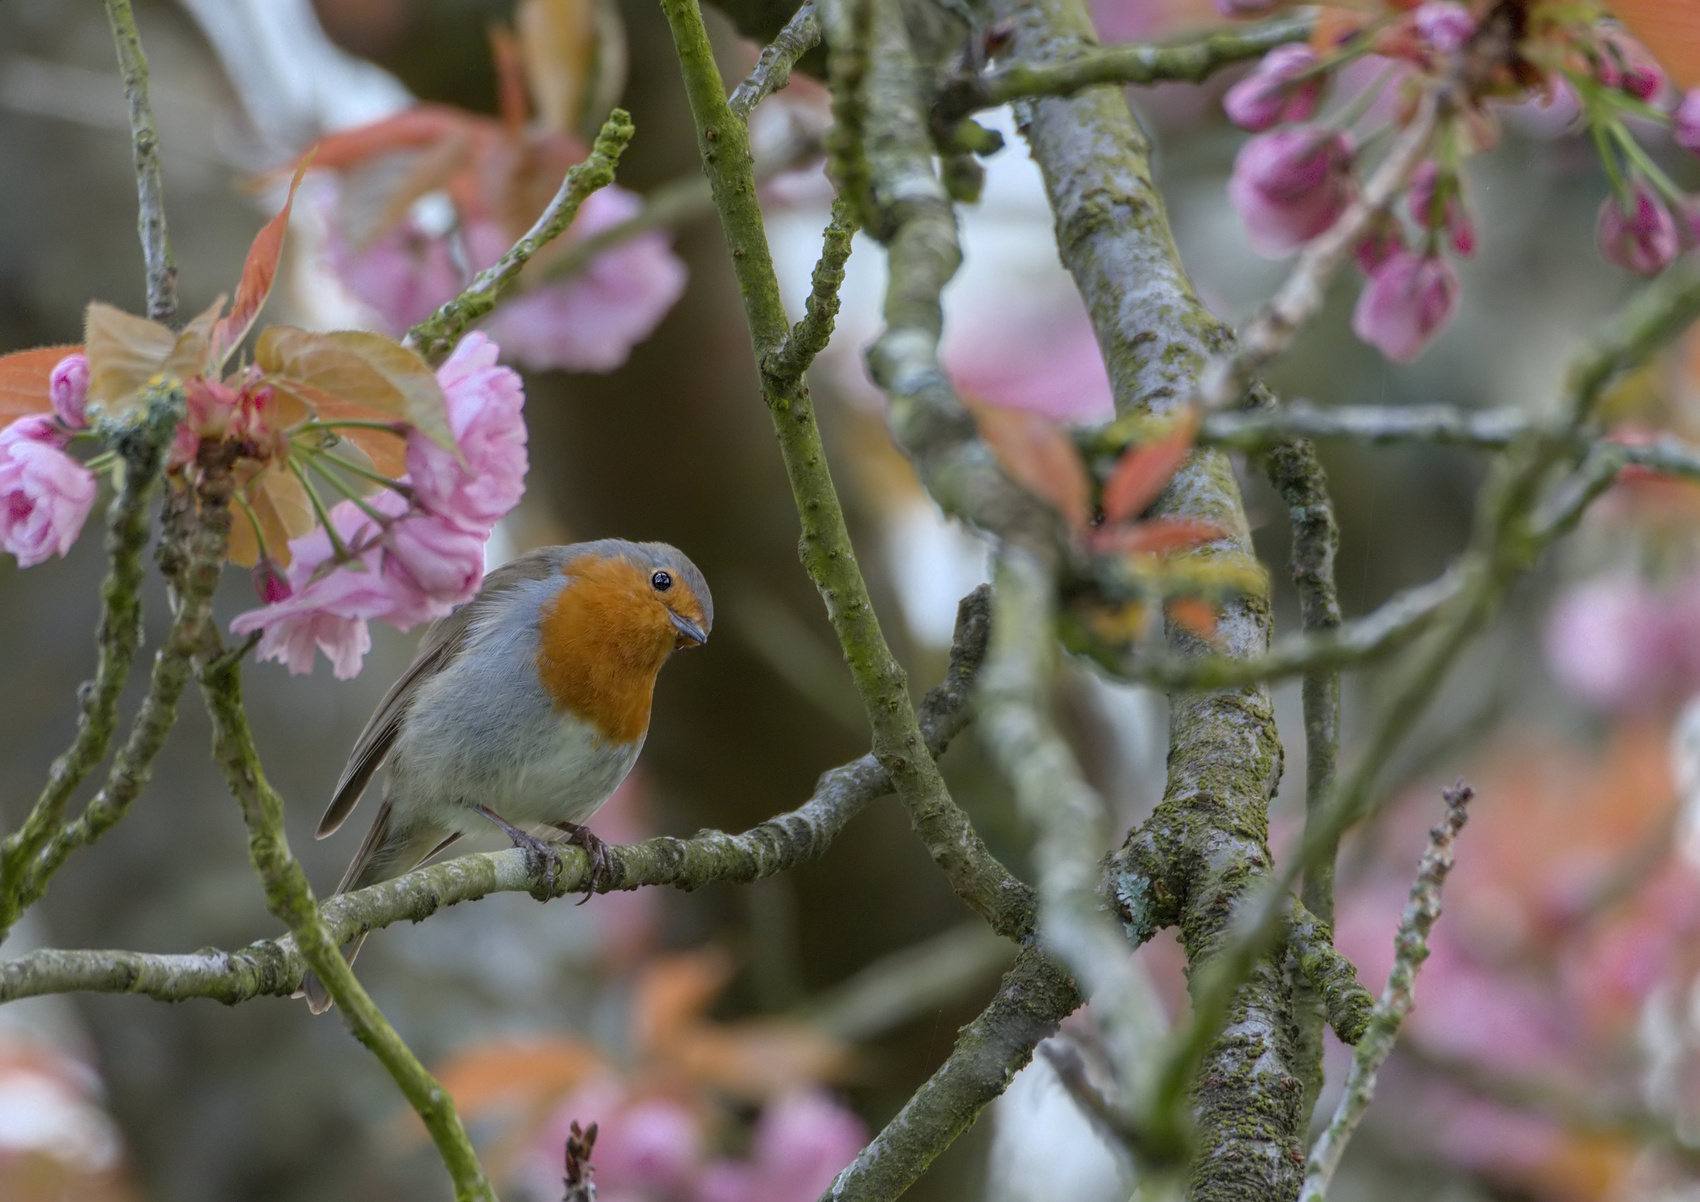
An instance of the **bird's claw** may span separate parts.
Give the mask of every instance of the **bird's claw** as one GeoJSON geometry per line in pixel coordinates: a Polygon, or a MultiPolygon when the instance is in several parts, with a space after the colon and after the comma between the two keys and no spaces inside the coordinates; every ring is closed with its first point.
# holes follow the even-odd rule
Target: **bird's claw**
{"type": "Polygon", "coordinates": [[[515,843],[524,853],[527,870],[534,880],[541,880],[540,900],[546,900],[554,895],[560,860],[557,850],[550,842],[526,834],[523,839],[514,839],[515,843]]]}
{"type": "Polygon", "coordinates": [[[579,846],[585,851],[589,864],[589,877],[584,897],[577,904],[582,906],[611,877],[614,867],[614,859],[609,845],[586,826],[573,823],[558,823],[557,827],[567,833],[566,844],[579,846]]]}

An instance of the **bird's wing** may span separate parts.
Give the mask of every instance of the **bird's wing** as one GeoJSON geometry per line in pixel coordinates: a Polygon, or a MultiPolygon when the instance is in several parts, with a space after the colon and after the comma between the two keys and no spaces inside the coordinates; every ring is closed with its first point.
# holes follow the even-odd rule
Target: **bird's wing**
{"type": "Polygon", "coordinates": [[[341,826],[392,747],[408,707],[420,687],[453,661],[465,646],[472,623],[504,593],[524,581],[544,579],[560,568],[560,548],[548,548],[518,557],[491,572],[474,598],[430,627],[421,642],[416,659],[389,690],[359,736],[330,803],[315,833],[318,838],[327,837],[341,826]]]}

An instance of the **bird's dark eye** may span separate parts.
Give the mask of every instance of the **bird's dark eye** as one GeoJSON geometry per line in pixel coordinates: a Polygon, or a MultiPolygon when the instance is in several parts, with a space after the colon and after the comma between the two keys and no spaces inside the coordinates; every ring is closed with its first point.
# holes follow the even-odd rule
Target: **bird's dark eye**
{"type": "Polygon", "coordinates": [[[652,586],[659,592],[664,592],[671,588],[673,581],[672,575],[665,571],[656,571],[651,578],[652,586]]]}

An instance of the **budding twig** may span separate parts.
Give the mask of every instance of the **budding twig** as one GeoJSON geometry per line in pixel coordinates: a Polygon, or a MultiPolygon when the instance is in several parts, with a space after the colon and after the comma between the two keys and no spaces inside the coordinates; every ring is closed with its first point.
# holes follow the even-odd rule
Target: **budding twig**
{"type": "Polygon", "coordinates": [[[176,269],[169,245],[164,209],[158,138],[150,102],[148,64],[142,48],[130,0],[105,0],[105,7],[116,46],[128,104],[139,204],[138,224],[145,264],[148,316],[156,321],[173,325],[177,314],[176,269]]]}

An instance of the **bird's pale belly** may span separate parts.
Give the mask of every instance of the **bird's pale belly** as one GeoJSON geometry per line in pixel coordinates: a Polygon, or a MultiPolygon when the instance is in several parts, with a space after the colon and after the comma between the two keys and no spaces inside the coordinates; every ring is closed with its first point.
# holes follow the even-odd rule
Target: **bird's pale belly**
{"type": "Polygon", "coordinates": [[[481,737],[477,720],[452,730],[436,723],[412,723],[392,756],[392,794],[399,809],[407,809],[435,827],[479,835],[490,830],[489,820],[470,807],[484,805],[518,827],[584,821],[602,805],[629,772],[638,757],[644,739],[621,745],[611,743],[590,725],[570,715],[547,714],[542,719],[512,725],[497,738],[481,737]]]}

